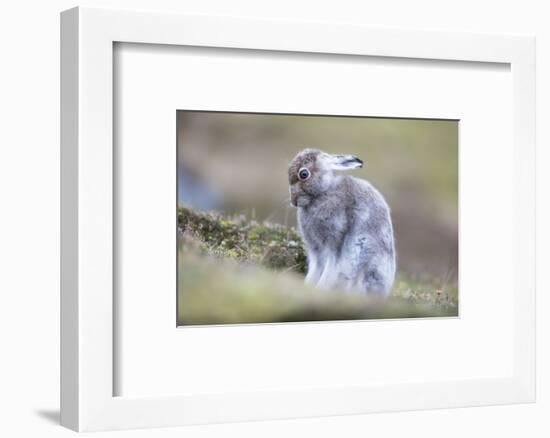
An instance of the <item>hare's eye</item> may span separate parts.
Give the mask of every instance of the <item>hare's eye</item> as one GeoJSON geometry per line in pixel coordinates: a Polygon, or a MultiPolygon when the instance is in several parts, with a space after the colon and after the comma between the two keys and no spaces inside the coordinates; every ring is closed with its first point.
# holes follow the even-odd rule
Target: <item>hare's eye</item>
{"type": "Polygon", "coordinates": [[[310,177],[310,173],[308,169],[306,168],[301,168],[298,172],[299,179],[303,181],[306,180],[310,177]]]}

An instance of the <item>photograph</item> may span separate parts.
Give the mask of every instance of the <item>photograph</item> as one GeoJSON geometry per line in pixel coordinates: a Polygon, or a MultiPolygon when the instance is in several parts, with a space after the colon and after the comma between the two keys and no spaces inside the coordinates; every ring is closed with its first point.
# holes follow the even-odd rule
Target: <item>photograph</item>
{"type": "Polygon", "coordinates": [[[459,313],[459,120],[393,118],[328,115],[258,113],[178,110],[177,115],[177,326],[418,318],[458,317],[459,313]]]}

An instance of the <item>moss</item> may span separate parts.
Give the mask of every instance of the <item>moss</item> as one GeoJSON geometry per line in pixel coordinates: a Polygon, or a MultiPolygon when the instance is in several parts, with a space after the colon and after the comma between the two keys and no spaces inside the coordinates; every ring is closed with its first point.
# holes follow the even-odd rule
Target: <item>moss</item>
{"type": "Polygon", "coordinates": [[[306,273],[306,256],[303,244],[296,230],[279,225],[266,223],[246,222],[243,217],[229,218],[213,213],[202,213],[186,207],[180,207],[178,211],[178,224],[180,235],[197,240],[203,252],[217,257],[235,259],[241,262],[249,262],[276,270],[286,270],[306,273]]]}
{"type": "Polygon", "coordinates": [[[455,282],[448,282],[444,279],[432,278],[425,276],[418,278],[407,277],[401,274],[397,278],[394,284],[391,296],[401,299],[405,302],[412,303],[416,303],[421,302],[436,306],[443,309],[452,309],[458,312],[458,284],[455,282]]]}

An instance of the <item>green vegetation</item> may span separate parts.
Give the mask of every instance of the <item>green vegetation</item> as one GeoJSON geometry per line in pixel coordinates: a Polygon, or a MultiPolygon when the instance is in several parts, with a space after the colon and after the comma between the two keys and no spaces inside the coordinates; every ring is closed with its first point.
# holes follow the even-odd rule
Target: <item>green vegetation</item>
{"type": "Polygon", "coordinates": [[[306,273],[306,254],[301,240],[295,229],[269,223],[259,224],[254,221],[247,222],[243,216],[228,219],[214,213],[200,213],[188,208],[180,207],[178,214],[178,224],[183,242],[200,249],[202,253],[217,257],[234,259],[240,262],[260,265],[270,269],[294,271],[301,273],[306,273]]]}
{"type": "Polygon", "coordinates": [[[178,260],[178,324],[185,325],[336,320],[453,316],[457,315],[457,289],[446,285],[444,281],[425,278],[398,278],[390,299],[384,302],[362,295],[339,291],[326,291],[315,289],[304,284],[303,275],[306,270],[306,255],[302,243],[296,230],[278,225],[248,221],[243,217],[228,218],[212,213],[201,213],[183,207],[178,210],[179,239],[178,260]]]}

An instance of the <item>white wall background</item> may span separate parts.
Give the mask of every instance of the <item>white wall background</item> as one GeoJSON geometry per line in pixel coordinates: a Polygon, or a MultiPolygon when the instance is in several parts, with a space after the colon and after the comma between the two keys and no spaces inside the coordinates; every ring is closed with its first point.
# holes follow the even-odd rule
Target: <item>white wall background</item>
{"type": "MultiPolygon", "coordinates": [[[[21,0],[3,4],[0,13],[0,53],[3,59],[0,71],[0,425],[1,436],[68,436],[73,433],[57,425],[59,395],[59,105],[59,11],[79,4],[64,0],[39,1],[21,0]]],[[[118,432],[116,436],[169,437],[173,436],[206,437],[229,436],[252,437],[262,436],[429,437],[497,436],[502,437],[550,437],[550,320],[549,278],[545,275],[550,257],[550,219],[550,151],[547,146],[550,138],[550,17],[545,0],[463,0],[459,2],[448,0],[343,0],[335,1],[307,0],[204,0],[200,1],[168,0],[92,0],[79,3],[84,6],[169,10],[196,13],[321,20],[373,25],[487,32],[537,34],[538,244],[538,403],[531,405],[506,406],[256,423],[206,426],[163,430],[118,432]]]]}

